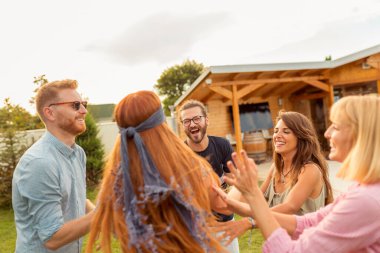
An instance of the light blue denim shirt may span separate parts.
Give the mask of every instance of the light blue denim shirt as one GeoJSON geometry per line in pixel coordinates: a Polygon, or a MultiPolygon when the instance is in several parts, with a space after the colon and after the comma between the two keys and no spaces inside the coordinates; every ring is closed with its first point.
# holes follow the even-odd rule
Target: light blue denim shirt
{"type": "MultiPolygon", "coordinates": [[[[85,214],[86,189],[85,176],[86,157],[83,149],[76,144],[72,147],[67,146],[47,131],[41,138],[27,150],[20,160],[14,172],[12,184],[12,202],[14,211],[17,234],[16,249],[16,253],[27,252],[53,252],[44,247],[44,243],[65,223],[71,220],[79,218],[85,214]]],[[[54,252],[74,253],[81,252],[82,240],[77,240],[62,247],[54,252]]]]}

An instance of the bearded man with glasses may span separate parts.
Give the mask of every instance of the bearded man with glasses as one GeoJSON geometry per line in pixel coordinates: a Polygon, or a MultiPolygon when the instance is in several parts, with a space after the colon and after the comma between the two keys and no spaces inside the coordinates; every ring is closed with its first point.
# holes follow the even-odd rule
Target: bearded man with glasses
{"type": "Polygon", "coordinates": [[[64,80],[48,83],[39,89],[36,96],[36,108],[39,115],[46,127],[46,133],[23,154],[14,172],[12,184],[12,203],[14,211],[17,234],[16,247],[15,252],[60,252],[77,253],[81,252],[82,241],[80,238],[88,232],[93,214],[94,205],[86,197],[86,156],[84,150],[79,146],[75,144],[75,138],[86,130],[85,119],[87,102],[83,100],[76,90],[78,85],[76,80],[64,80]]]}
{"type": "MultiPolygon", "coordinates": [[[[227,162],[231,160],[231,156],[233,149],[228,140],[221,137],[207,135],[207,128],[209,121],[204,104],[196,100],[188,100],[180,107],[180,119],[185,132],[187,136],[185,142],[194,152],[203,157],[206,158],[211,165],[214,171],[217,173],[221,180],[221,186],[225,189],[227,188],[227,184],[222,181],[223,174],[230,172],[227,166],[227,162]]],[[[225,246],[230,252],[235,253],[239,252],[239,248],[238,239],[236,238],[228,245],[225,246]]],[[[216,213],[215,214],[220,222],[226,222],[234,219],[233,215],[227,215],[216,213]]]]}

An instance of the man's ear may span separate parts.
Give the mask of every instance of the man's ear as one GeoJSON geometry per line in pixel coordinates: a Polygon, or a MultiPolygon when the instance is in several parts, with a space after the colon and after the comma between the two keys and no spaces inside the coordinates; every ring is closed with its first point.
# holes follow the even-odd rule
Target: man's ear
{"type": "Polygon", "coordinates": [[[208,127],[209,123],[208,116],[205,116],[205,122],[208,127]]]}
{"type": "Polygon", "coordinates": [[[55,119],[55,114],[53,110],[49,107],[44,107],[43,110],[43,117],[48,121],[54,121],[55,119]]]}

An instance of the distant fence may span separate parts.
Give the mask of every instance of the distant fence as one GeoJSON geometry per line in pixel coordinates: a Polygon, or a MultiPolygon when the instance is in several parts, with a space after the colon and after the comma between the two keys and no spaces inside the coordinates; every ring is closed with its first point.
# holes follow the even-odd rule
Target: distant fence
{"type": "MultiPolygon", "coordinates": [[[[115,122],[101,122],[97,124],[99,131],[98,137],[99,137],[104,147],[106,155],[110,153],[114,145],[115,140],[118,134],[119,130],[115,122]]],[[[25,138],[26,141],[29,145],[36,141],[45,133],[45,129],[37,129],[35,130],[30,130],[26,131],[25,138]]],[[[175,129],[176,124],[175,119],[171,118],[172,117],[167,117],[167,122],[170,128],[175,131],[176,127],[175,129]]]]}
{"type": "Polygon", "coordinates": [[[108,155],[111,151],[114,145],[114,143],[119,132],[119,130],[115,122],[101,122],[103,123],[98,123],[99,135],[98,133],[99,138],[100,138],[105,150],[105,154],[108,155]]]}

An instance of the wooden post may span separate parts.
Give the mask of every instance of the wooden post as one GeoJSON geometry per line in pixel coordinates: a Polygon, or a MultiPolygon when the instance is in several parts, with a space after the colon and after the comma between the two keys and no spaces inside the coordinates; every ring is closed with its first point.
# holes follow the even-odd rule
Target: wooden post
{"type": "Polygon", "coordinates": [[[325,112],[325,120],[326,130],[329,127],[330,123],[330,112],[331,108],[334,103],[334,88],[332,84],[329,84],[329,88],[327,96],[325,100],[323,100],[327,102],[327,108],[326,106],[324,110],[325,112]]]}
{"type": "Polygon", "coordinates": [[[377,82],[377,92],[380,96],[380,62],[378,62],[377,65],[378,78],[376,79],[378,79],[377,82]]]}
{"type": "Polygon", "coordinates": [[[232,88],[232,100],[233,112],[234,126],[235,132],[236,146],[237,152],[239,152],[243,149],[242,148],[241,129],[240,122],[239,105],[238,102],[237,85],[233,85],[232,88]]]}
{"type": "Polygon", "coordinates": [[[332,106],[334,103],[334,88],[332,84],[329,84],[328,99],[328,109],[330,110],[332,106]]]}

